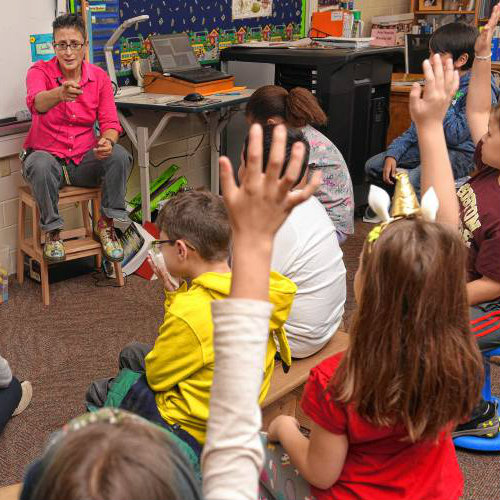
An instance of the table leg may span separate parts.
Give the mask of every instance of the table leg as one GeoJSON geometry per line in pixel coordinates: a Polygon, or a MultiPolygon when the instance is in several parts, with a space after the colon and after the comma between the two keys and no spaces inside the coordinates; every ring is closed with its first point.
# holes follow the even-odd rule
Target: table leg
{"type": "Polygon", "coordinates": [[[150,199],[149,188],[150,181],[149,170],[149,159],[148,136],[148,127],[137,127],[137,138],[138,160],[138,164],[140,171],[141,197],[142,222],[143,224],[147,221],[151,221],[150,199]]]}
{"type": "Polygon", "coordinates": [[[219,167],[220,145],[221,142],[220,137],[220,130],[219,121],[221,116],[220,112],[211,112],[209,119],[209,132],[210,140],[211,158],[210,162],[211,168],[211,193],[218,194],[220,193],[219,178],[219,167]]]}

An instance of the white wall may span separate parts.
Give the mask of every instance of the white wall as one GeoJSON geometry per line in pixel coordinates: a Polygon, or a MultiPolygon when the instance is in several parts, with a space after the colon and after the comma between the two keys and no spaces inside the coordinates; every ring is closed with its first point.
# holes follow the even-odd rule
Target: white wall
{"type": "Polygon", "coordinates": [[[26,70],[31,66],[31,57],[29,35],[36,33],[48,33],[52,31],[51,25],[55,15],[55,0],[2,0],[0,18],[0,44],[2,48],[0,52],[1,84],[0,105],[0,118],[14,115],[18,110],[26,108],[25,101],[26,90],[25,85],[26,70]]]}

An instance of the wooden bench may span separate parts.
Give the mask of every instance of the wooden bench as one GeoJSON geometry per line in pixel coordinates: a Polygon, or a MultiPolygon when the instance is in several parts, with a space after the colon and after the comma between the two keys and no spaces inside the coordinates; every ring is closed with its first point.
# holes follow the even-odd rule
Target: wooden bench
{"type": "Polygon", "coordinates": [[[346,349],[348,345],[348,334],[339,329],[325,347],[313,356],[298,360],[293,360],[292,366],[287,374],[284,373],[279,362],[276,366],[271,381],[270,389],[262,405],[263,430],[266,430],[271,420],[281,414],[293,416],[298,420],[303,427],[310,428],[309,420],[302,412],[300,408],[300,401],[303,390],[311,369],[327,358],[346,349]]]}
{"type": "Polygon", "coordinates": [[[21,492],[22,484],[23,483],[18,483],[16,484],[0,488],[0,500],[17,500],[19,497],[21,492]]]}

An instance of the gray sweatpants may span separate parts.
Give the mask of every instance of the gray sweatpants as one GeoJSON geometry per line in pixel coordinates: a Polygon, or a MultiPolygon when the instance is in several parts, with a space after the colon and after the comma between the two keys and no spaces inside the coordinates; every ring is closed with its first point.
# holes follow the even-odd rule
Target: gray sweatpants
{"type": "MultiPolygon", "coordinates": [[[[67,165],[67,169],[70,185],[81,187],[94,187],[102,185],[101,213],[108,217],[128,222],[128,217],[125,207],[126,184],[131,167],[132,158],[126,149],[119,145],[115,145],[111,156],[104,160],[98,160],[95,156],[93,150],[89,150],[77,166],[72,161],[67,165]]],[[[62,167],[58,160],[48,152],[35,150],[31,153],[23,164],[22,172],[25,179],[31,187],[33,195],[37,202],[40,213],[40,224],[42,231],[47,232],[62,228],[64,222],[58,210],[59,189],[66,185],[62,167]]]]}

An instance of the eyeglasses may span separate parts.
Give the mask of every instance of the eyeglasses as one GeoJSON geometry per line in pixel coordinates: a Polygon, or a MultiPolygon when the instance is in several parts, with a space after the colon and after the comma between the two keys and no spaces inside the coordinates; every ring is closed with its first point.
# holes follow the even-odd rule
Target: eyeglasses
{"type": "Polygon", "coordinates": [[[85,44],[86,43],[82,43],[72,42],[68,45],[65,41],[60,43],[53,43],[53,47],[58,51],[61,52],[65,52],[69,47],[71,51],[80,51],[85,44]]]}
{"type": "MultiPolygon", "coordinates": [[[[172,245],[172,246],[179,240],[167,239],[165,240],[154,240],[151,242],[151,246],[153,250],[157,253],[159,253],[161,249],[161,245],[164,244],[172,245]]],[[[188,248],[196,252],[196,248],[193,246],[188,242],[184,240],[182,240],[188,248]]]]}

